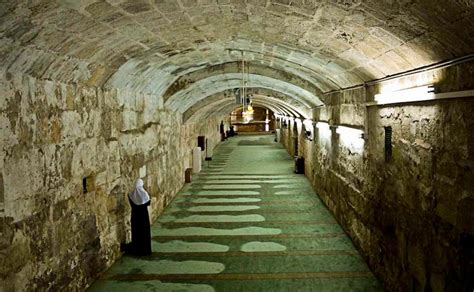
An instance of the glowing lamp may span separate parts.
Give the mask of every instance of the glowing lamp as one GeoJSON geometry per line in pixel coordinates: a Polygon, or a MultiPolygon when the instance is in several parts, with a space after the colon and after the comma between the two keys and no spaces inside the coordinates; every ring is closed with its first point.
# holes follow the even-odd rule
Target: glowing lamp
{"type": "Polygon", "coordinates": [[[304,135],[307,140],[312,141],[313,137],[312,133],[313,131],[313,124],[312,120],[308,119],[305,119],[303,122],[303,131],[304,135]]]}
{"type": "Polygon", "coordinates": [[[321,130],[328,130],[329,132],[330,128],[330,127],[328,123],[324,122],[318,122],[316,125],[317,128],[321,130]]]}
{"type": "Polygon", "coordinates": [[[364,132],[362,130],[354,128],[342,126],[338,126],[336,129],[336,133],[340,135],[348,138],[359,139],[363,139],[364,132]]]}
{"type": "Polygon", "coordinates": [[[318,127],[319,138],[325,140],[329,140],[332,134],[332,132],[330,126],[327,122],[317,122],[316,125],[317,129],[318,127]]]}
{"type": "Polygon", "coordinates": [[[303,121],[303,125],[304,124],[306,128],[312,128],[313,124],[312,120],[308,119],[306,119],[303,121]]]}
{"type": "Polygon", "coordinates": [[[376,94],[373,99],[379,104],[387,104],[400,103],[421,101],[435,99],[436,95],[434,86],[429,85],[423,86],[391,92],[376,94]]]}
{"type": "Polygon", "coordinates": [[[250,105],[248,105],[247,112],[247,113],[252,114],[254,113],[254,110],[252,106],[250,105]]]}

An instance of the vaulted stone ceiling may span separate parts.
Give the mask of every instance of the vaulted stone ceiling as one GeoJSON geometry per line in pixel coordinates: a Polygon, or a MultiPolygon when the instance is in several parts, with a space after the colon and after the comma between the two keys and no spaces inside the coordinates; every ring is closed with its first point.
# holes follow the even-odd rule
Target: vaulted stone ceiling
{"type": "MultiPolygon", "coordinates": [[[[303,117],[308,118],[312,115],[310,111],[301,111],[306,107],[293,98],[271,90],[258,88],[258,89],[253,88],[251,91],[253,98],[253,105],[267,108],[277,113],[281,113],[290,116],[303,117]]],[[[209,96],[196,103],[183,114],[183,120],[186,121],[196,122],[218,112],[228,113],[236,108],[235,99],[232,93],[225,92],[224,95],[220,94],[220,93],[209,96]]]]}
{"type": "Polygon", "coordinates": [[[467,0],[351,0],[272,0],[111,0],[105,1],[83,0],[5,1],[1,3],[0,44],[1,67],[7,72],[24,73],[39,78],[150,93],[162,99],[170,108],[184,113],[204,99],[237,86],[243,52],[251,77],[249,86],[269,90],[296,99],[303,113],[324,102],[324,92],[357,85],[367,81],[472,53],[474,46],[474,2],[467,0]]]}

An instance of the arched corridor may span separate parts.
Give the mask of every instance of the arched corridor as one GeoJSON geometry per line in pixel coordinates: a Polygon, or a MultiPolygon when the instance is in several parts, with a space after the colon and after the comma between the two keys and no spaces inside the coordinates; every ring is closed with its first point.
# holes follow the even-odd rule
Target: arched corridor
{"type": "Polygon", "coordinates": [[[280,144],[273,141],[274,135],[258,136],[237,136],[218,146],[212,160],[193,181],[180,191],[176,198],[158,219],[152,229],[153,255],[149,257],[123,257],[88,291],[139,291],[143,290],[170,291],[178,290],[201,291],[343,291],[382,291],[381,287],[348,237],[313,190],[308,180],[303,175],[294,173],[294,161],[280,144]]]}
{"type": "MultiPolygon", "coordinates": [[[[244,231],[281,229],[281,234],[259,235],[247,239],[251,248],[285,248],[284,257],[258,254],[255,258],[271,264],[271,271],[252,263],[255,274],[229,261],[248,261],[245,243],[226,235],[217,236],[200,251],[215,246],[221,254],[188,254],[193,261],[207,257],[217,270],[214,280],[202,279],[191,282],[206,290],[232,281],[246,284],[234,275],[246,275],[275,285],[340,290],[383,289],[387,291],[474,291],[474,0],[4,0],[0,2],[0,291],[84,291],[94,283],[112,284],[114,269],[138,277],[141,273],[128,264],[120,247],[130,243],[132,207],[128,196],[142,179],[151,205],[142,206],[144,229],[148,230],[147,215],[154,228],[153,271],[143,270],[163,280],[159,289],[173,289],[172,282],[190,283],[184,270],[200,266],[172,264],[185,258],[166,249],[185,248],[184,235],[166,238],[159,231],[180,229],[194,233],[199,225],[229,227],[246,225],[244,231]],[[324,255],[310,249],[337,239],[354,245],[342,248],[350,255],[324,255]],[[268,222],[314,219],[325,214],[337,225],[276,224],[268,222]],[[262,197],[262,201],[211,204],[210,199],[226,199],[262,197]],[[275,134],[276,140],[241,135],[255,131],[275,134]],[[305,184],[305,198],[286,194],[305,184]],[[207,212],[220,204],[243,209],[207,212]],[[342,259],[325,262],[324,269],[314,265],[327,256],[342,259]],[[251,222],[221,223],[222,218],[256,220],[251,222]],[[281,281],[271,278],[286,272],[295,277],[281,281]],[[197,203],[182,200],[203,196],[197,203]],[[284,207],[271,199],[289,201],[284,207]],[[287,261],[284,268],[271,261],[287,261]],[[161,269],[161,259],[172,265],[161,269]],[[303,234],[304,241],[294,238],[293,234],[303,234]],[[292,174],[294,163],[301,174],[292,174]],[[192,184],[185,183],[193,172],[192,184]],[[320,236],[316,231],[335,236],[320,236]]],[[[337,243],[329,247],[340,250],[337,243]]]]}

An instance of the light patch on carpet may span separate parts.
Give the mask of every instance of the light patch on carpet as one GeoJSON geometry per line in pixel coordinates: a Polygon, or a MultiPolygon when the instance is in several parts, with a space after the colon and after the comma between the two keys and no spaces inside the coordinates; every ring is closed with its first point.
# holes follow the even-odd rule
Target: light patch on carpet
{"type": "Polygon", "coordinates": [[[251,184],[260,183],[263,181],[261,180],[246,180],[238,179],[232,180],[225,179],[221,180],[210,180],[206,181],[206,183],[213,184],[251,184]]]}
{"type": "Polygon", "coordinates": [[[259,235],[277,235],[282,233],[281,229],[273,228],[266,228],[251,226],[253,227],[248,227],[233,229],[222,229],[199,227],[187,227],[172,229],[166,229],[164,228],[160,229],[159,235],[164,237],[169,236],[222,236],[259,235]]]}
{"type": "Polygon", "coordinates": [[[92,286],[86,291],[93,292],[98,291],[102,292],[107,291],[176,291],[199,292],[211,292],[215,291],[213,287],[209,285],[203,284],[170,283],[164,283],[160,281],[156,280],[140,281],[134,281],[130,282],[126,281],[113,281],[111,280],[106,282],[106,284],[99,281],[92,286]]]}
{"type": "Polygon", "coordinates": [[[224,264],[216,262],[187,260],[188,261],[155,260],[150,260],[127,256],[120,259],[120,265],[115,265],[109,270],[110,274],[125,274],[136,273],[133,271],[140,271],[139,274],[217,274],[223,272],[225,268],[224,264]]]}
{"type": "Polygon", "coordinates": [[[246,243],[241,246],[241,251],[246,252],[269,252],[280,251],[284,251],[286,250],[286,246],[273,242],[265,242],[253,241],[255,242],[250,242],[246,243]]]}
{"type": "Polygon", "coordinates": [[[162,215],[158,218],[157,222],[171,222],[177,219],[175,218],[177,217],[170,215],[166,215],[164,214],[162,215]]]}
{"type": "Polygon", "coordinates": [[[219,244],[204,242],[189,242],[179,240],[175,240],[162,243],[152,241],[152,250],[155,252],[172,252],[176,253],[183,252],[183,253],[190,252],[226,252],[229,250],[229,246],[219,244]]]}
{"type": "Polygon", "coordinates": [[[291,176],[285,175],[234,175],[230,174],[226,175],[225,174],[223,175],[216,175],[211,177],[214,179],[276,179],[287,178],[291,178],[291,176]]]}
{"type": "Polygon", "coordinates": [[[192,193],[182,193],[182,195],[194,195],[211,196],[215,195],[217,196],[221,196],[226,195],[230,196],[249,195],[259,195],[259,191],[244,191],[230,190],[224,191],[226,190],[219,190],[213,191],[209,190],[207,191],[199,191],[192,193]]]}
{"type": "Polygon", "coordinates": [[[238,190],[243,189],[255,189],[262,188],[260,187],[262,186],[253,184],[243,185],[235,185],[227,184],[223,184],[221,185],[205,185],[201,188],[206,189],[234,189],[238,190]]]}
{"type": "Polygon", "coordinates": [[[231,206],[227,205],[217,205],[215,206],[197,206],[189,208],[187,211],[192,212],[221,212],[246,211],[260,209],[260,207],[259,206],[249,205],[250,206],[242,205],[231,206]]]}
{"type": "Polygon", "coordinates": [[[249,215],[194,215],[174,220],[176,222],[188,223],[195,222],[262,222],[266,220],[263,216],[255,214],[251,214],[249,215]]]}
{"type": "Polygon", "coordinates": [[[200,198],[193,200],[193,202],[198,203],[251,203],[260,202],[261,200],[262,199],[256,198],[228,198],[230,199],[224,198],[211,199],[205,198],[200,198]]]}

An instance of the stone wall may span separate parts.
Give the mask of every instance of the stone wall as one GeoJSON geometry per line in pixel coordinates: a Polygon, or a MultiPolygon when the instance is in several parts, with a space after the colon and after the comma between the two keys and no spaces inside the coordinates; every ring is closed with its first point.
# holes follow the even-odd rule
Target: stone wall
{"type": "Polygon", "coordinates": [[[198,124],[186,124],[183,126],[182,135],[183,139],[182,141],[182,145],[185,145],[186,153],[184,153],[184,164],[186,168],[188,167],[192,168],[192,149],[198,146],[197,137],[200,136],[204,136],[207,141],[207,151],[203,150],[201,153],[201,158],[205,159],[207,152],[207,156],[212,157],[214,148],[220,143],[221,139],[220,131],[219,126],[220,126],[220,122],[224,120],[225,129],[229,128],[229,117],[214,117],[209,119],[206,121],[202,121],[198,124]]]}
{"type": "Polygon", "coordinates": [[[116,90],[39,80],[29,76],[6,73],[0,77],[0,170],[0,220],[0,291],[52,290],[80,290],[86,287],[120,256],[119,244],[129,238],[129,206],[126,195],[132,189],[134,180],[141,176],[152,198],[151,217],[155,219],[183,185],[185,164],[198,135],[209,136],[212,149],[219,142],[218,119],[206,121],[201,125],[182,125],[180,115],[164,109],[162,100],[154,96],[116,90]]]}
{"type": "MultiPolygon", "coordinates": [[[[348,125],[365,130],[365,139],[349,139],[336,133],[333,127],[328,133],[315,128],[315,141],[303,140],[300,133],[300,152],[305,158],[305,171],[316,190],[365,256],[372,269],[383,282],[388,291],[466,291],[473,286],[474,240],[474,170],[474,98],[465,98],[365,108],[364,102],[373,100],[374,94],[389,88],[405,88],[432,83],[442,92],[474,89],[474,63],[469,63],[442,69],[421,73],[368,86],[325,95],[327,106],[315,112],[317,120],[328,121],[333,125],[348,125]],[[388,126],[392,127],[393,158],[388,163],[384,160],[384,128],[388,126]]],[[[295,147],[289,142],[290,130],[284,130],[282,142],[291,155],[295,147]]]]}
{"type": "Polygon", "coordinates": [[[243,124],[245,123],[239,124],[234,124],[234,128],[235,127],[237,132],[241,133],[250,132],[250,133],[261,132],[263,133],[268,132],[274,130],[269,127],[267,132],[266,129],[266,124],[262,122],[261,123],[253,122],[255,123],[249,122],[251,123],[243,124]]]}
{"type": "Polygon", "coordinates": [[[281,134],[280,141],[284,146],[287,150],[290,155],[293,156],[295,155],[294,142],[294,124],[296,124],[292,121],[288,121],[285,123],[283,122],[279,125],[281,125],[281,134]]]}

